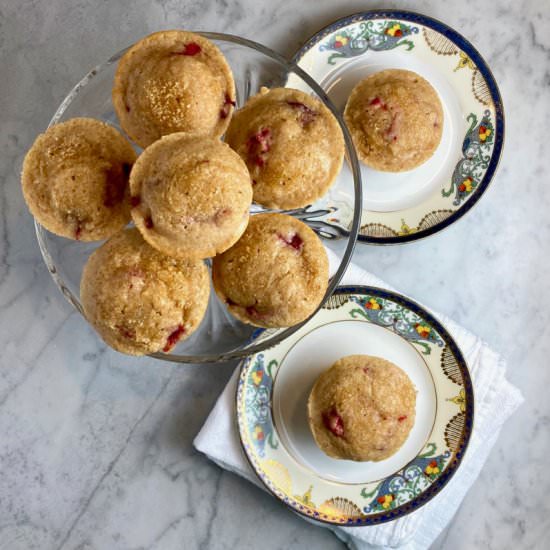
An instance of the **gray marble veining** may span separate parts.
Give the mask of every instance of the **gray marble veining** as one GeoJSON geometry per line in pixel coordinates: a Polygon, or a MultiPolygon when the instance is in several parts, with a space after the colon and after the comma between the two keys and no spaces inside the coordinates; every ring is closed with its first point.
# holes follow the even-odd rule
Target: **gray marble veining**
{"type": "MultiPolygon", "coordinates": [[[[329,532],[308,525],[266,494],[210,463],[192,449],[191,443],[235,365],[177,367],[151,360],[133,360],[107,350],[56,289],[40,257],[31,220],[20,193],[19,174],[22,158],[38,132],[43,130],[63,97],[87,70],[150,31],[174,27],[220,31],[243,35],[290,56],[312,33],[336,18],[368,8],[398,6],[395,2],[342,1],[293,2],[258,0],[188,2],[184,0],[117,2],[53,0],[49,2],[3,0],[0,4],[1,131],[0,198],[0,549],[5,550],[49,549],[343,548],[329,532]]],[[[398,4],[444,20],[472,41],[489,62],[502,91],[507,117],[506,146],[497,179],[478,206],[464,219],[437,236],[407,246],[383,248],[359,247],[354,260],[407,294],[454,318],[503,353],[509,364],[508,377],[525,393],[526,403],[505,428],[476,485],[470,491],[451,525],[436,542],[435,549],[550,547],[550,482],[546,471],[550,449],[550,406],[548,402],[550,341],[550,189],[548,177],[550,110],[550,11],[548,2],[522,1],[445,3],[425,0],[398,4]]]]}

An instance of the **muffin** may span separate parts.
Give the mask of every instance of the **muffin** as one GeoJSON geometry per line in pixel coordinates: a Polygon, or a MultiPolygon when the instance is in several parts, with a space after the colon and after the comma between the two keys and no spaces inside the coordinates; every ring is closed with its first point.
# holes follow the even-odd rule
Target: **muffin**
{"type": "Polygon", "coordinates": [[[330,188],[341,168],[344,154],[344,141],[340,127],[333,115],[321,101],[303,92],[287,88],[268,89],[263,87],[260,93],[250,98],[244,107],[235,113],[225,136],[225,140],[247,163],[253,181],[254,201],[269,208],[290,209],[303,207],[322,197],[330,188]]]}
{"type": "Polygon", "coordinates": [[[311,392],[308,402],[308,418],[311,431],[319,448],[330,457],[358,461],[380,461],[393,455],[405,442],[414,424],[415,416],[416,390],[408,377],[399,367],[386,360],[366,355],[351,355],[338,360],[318,378],[311,392]]]}
{"type": "Polygon", "coordinates": [[[120,59],[115,76],[112,97],[115,110],[124,131],[140,146],[146,147],[164,135],[185,131],[219,138],[224,132],[230,120],[235,102],[235,87],[231,70],[220,50],[211,42],[200,35],[183,31],[173,30],[154,33],[144,38],[130,48],[120,59]]]}
{"type": "Polygon", "coordinates": [[[130,219],[130,209],[128,201],[128,180],[131,168],[136,159],[136,154],[128,141],[115,129],[107,124],[91,118],[75,118],[50,127],[37,138],[24,159],[21,181],[23,194],[30,211],[39,223],[51,232],[67,238],[85,241],[93,241],[107,238],[125,226],[130,219]]]}
{"type": "Polygon", "coordinates": [[[246,229],[252,197],[250,178],[246,165],[230,147],[217,139],[193,136],[183,133],[166,136],[149,147],[138,158],[130,178],[132,217],[135,224],[149,244],[164,253],[175,257],[206,258],[222,252],[234,244],[246,229]]]}
{"type": "Polygon", "coordinates": [[[396,172],[410,170],[419,166],[431,157],[441,141],[443,124],[443,110],[438,94],[426,80],[416,73],[405,70],[390,69],[373,74],[357,84],[350,95],[344,113],[344,117],[351,134],[360,160],[372,168],[383,171],[396,172]]]}
{"type": "Polygon", "coordinates": [[[328,261],[325,249],[316,234],[302,222],[285,214],[258,214],[251,217],[245,233],[237,243],[223,254],[213,259],[212,272],[214,287],[218,296],[227,306],[230,313],[242,322],[262,327],[285,327],[295,325],[310,316],[320,304],[328,286],[328,261]]]}
{"type": "Polygon", "coordinates": [[[143,240],[137,229],[131,228],[120,232],[113,236],[90,256],[84,268],[80,288],[80,294],[85,316],[107,344],[116,350],[131,355],[141,355],[161,351],[169,352],[179,341],[186,339],[196,330],[204,316],[207,306],[210,291],[208,270],[201,260],[179,260],[164,255],[154,249],[143,240]]]}

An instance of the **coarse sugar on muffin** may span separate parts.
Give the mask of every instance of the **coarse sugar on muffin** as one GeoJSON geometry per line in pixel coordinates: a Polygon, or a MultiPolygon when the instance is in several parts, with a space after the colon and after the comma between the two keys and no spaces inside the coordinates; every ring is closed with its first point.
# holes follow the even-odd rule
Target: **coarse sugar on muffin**
{"type": "Polygon", "coordinates": [[[252,197],[250,178],[246,165],[230,147],[217,139],[190,135],[185,132],[166,136],[147,148],[139,157],[132,171],[130,182],[133,221],[147,242],[164,253],[175,257],[206,258],[222,252],[234,244],[246,229],[252,197]]]}
{"type": "Polygon", "coordinates": [[[314,439],[321,450],[330,457],[358,461],[379,461],[387,458],[396,453],[406,440],[414,424],[415,417],[416,391],[411,381],[404,371],[392,363],[381,358],[365,355],[351,355],[338,360],[318,378],[311,392],[308,402],[308,420],[314,439]]]}
{"type": "Polygon", "coordinates": [[[176,259],[162,254],[144,241],[137,229],[131,228],[122,231],[113,236],[90,256],[84,268],[80,286],[80,294],[85,316],[107,344],[116,350],[131,355],[141,355],[161,351],[169,352],[177,343],[189,337],[199,326],[207,308],[210,289],[207,266],[200,260],[176,259]]]}
{"type": "Polygon", "coordinates": [[[260,93],[250,98],[244,106],[234,114],[225,137],[226,141],[246,162],[252,177],[255,202],[270,208],[290,209],[304,207],[322,197],[333,183],[342,166],[344,154],[344,142],[341,128],[330,110],[319,100],[301,91],[288,88],[262,89],[260,93]]]}
{"type": "Polygon", "coordinates": [[[398,69],[388,69],[371,75],[358,83],[350,95],[344,113],[344,118],[349,129],[360,160],[372,168],[383,171],[397,172],[410,170],[419,166],[429,159],[436,150],[441,140],[444,120],[442,105],[437,93],[430,83],[415,72],[398,69]]]}
{"type": "Polygon", "coordinates": [[[328,285],[328,261],[325,249],[317,235],[304,223],[290,216],[282,214],[258,214],[252,216],[244,234],[236,244],[224,253],[213,258],[212,273],[214,287],[218,296],[226,305],[231,314],[242,322],[262,327],[285,327],[297,324],[312,314],[322,301],[328,285]]]}
{"type": "Polygon", "coordinates": [[[112,97],[115,110],[124,131],[140,146],[146,147],[164,135],[184,131],[219,138],[227,128],[235,105],[235,86],[231,70],[221,51],[209,40],[198,34],[179,30],[154,32],[133,45],[120,59],[115,76],[112,97]]]}
{"type": "Polygon", "coordinates": [[[130,209],[128,199],[128,179],[136,154],[131,145],[116,129],[103,122],[89,118],[75,118],[52,126],[37,138],[25,156],[21,179],[23,195],[31,213],[39,223],[52,233],[75,240],[90,241],[105,239],[124,227],[130,221],[130,209]]]}

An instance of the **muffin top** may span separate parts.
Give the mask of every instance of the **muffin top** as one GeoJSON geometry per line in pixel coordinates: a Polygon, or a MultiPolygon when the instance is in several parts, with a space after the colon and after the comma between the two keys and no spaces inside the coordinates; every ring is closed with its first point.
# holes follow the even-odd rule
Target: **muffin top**
{"type": "Polygon", "coordinates": [[[184,31],[173,30],[158,32],[145,37],[130,48],[120,59],[115,76],[112,97],[115,110],[124,131],[140,146],[146,147],[164,135],[185,131],[220,138],[229,123],[235,103],[235,87],[231,70],[220,50],[212,42],[197,34],[184,31]]]}
{"type": "Polygon", "coordinates": [[[118,351],[132,355],[141,355],[162,350],[168,352],[180,341],[191,335],[199,325],[206,311],[210,289],[208,271],[202,260],[180,260],[166,256],[154,249],[143,240],[136,228],[121,231],[112,237],[90,256],[84,268],[80,288],[81,300],[85,315],[107,344],[118,351]]]}
{"type": "Polygon", "coordinates": [[[220,299],[225,302],[231,314],[243,322],[262,327],[287,327],[301,322],[314,312],[321,302],[328,286],[328,261],[325,249],[316,234],[304,223],[290,216],[282,214],[258,214],[252,216],[245,232],[239,241],[223,254],[214,258],[212,272],[214,287],[220,299]]]}
{"type": "Polygon", "coordinates": [[[410,170],[422,164],[432,156],[441,140],[443,124],[443,112],[441,102],[435,89],[421,76],[411,71],[394,69],[389,69],[371,75],[357,84],[350,95],[345,110],[344,117],[349,129],[360,160],[374,169],[395,172],[410,170]]]}
{"type": "Polygon", "coordinates": [[[72,239],[87,241],[101,240],[108,237],[126,225],[131,217],[128,199],[128,179],[136,154],[129,142],[115,129],[107,124],[91,118],[75,118],[50,127],[37,138],[24,159],[21,182],[23,194],[29,208],[36,220],[48,230],[58,235],[72,239]]]}
{"type": "Polygon", "coordinates": [[[394,454],[402,446],[414,424],[415,415],[416,391],[408,376],[398,367],[390,362],[381,358],[364,355],[351,355],[340,359],[319,377],[312,390],[308,402],[308,417],[311,430],[315,440],[320,449],[333,458],[361,461],[380,461],[394,454]]]}
{"type": "Polygon", "coordinates": [[[291,209],[306,206],[323,196],[329,189],[341,168],[344,154],[344,142],[341,130],[335,118],[326,106],[319,100],[301,91],[288,88],[277,88],[270,90],[263,88],[260,93],[250,98],[244,107],[235,113],[225,136],[226,142],[246,161],[253,181],[254,201],[269,208],[291,209]]]}
{"type": "Polygon", "coordinates": [[[131,175],[130,182],[133,220],[147,242],[166,254],[178,257],[201,258],[210,257],[227,249],[242,235],[248,222],[252,193],[249,174],[245,164],[229,146],[217,139],[189,135],[185,132],[166,136],[149,147],[139,156],[131,175]]]}

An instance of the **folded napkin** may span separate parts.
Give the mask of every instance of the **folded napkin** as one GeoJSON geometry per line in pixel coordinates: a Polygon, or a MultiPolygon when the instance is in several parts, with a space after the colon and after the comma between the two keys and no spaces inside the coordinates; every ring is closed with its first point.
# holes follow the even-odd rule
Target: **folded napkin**
{"type": "MultiPolygon", "coordinates": [[[[443,491],[421,508],[395,521],[375,526],[351,527],[327,526],[353,550],[387,549],[397,547],[408,550],[424,550],[428,548],[451,520],[467,492],[476,479],[498,437],[504,423],[523,401],[521,393],[505,379],[506,364],[499,355],[480,339],[451,320],[432,312],[448,330],[460,347],[468,364],[473,381],[475,400],[475,424],[466,454],[460,467],[443,491]]],[[[235,419],[235,395],[239,369],[236,369],[204,425],[194,441],[195,447],[223,468],[240,475],[263,488],[262,484],[250,466],[242,451],[235,419]]],[[[368,285],[392,290],[386,283],[356,265],[350,264],[342,281],[342,285],[368,285]]],[[[338,265],[338,258],[329,250],[331,266],[338,265]]]]}

